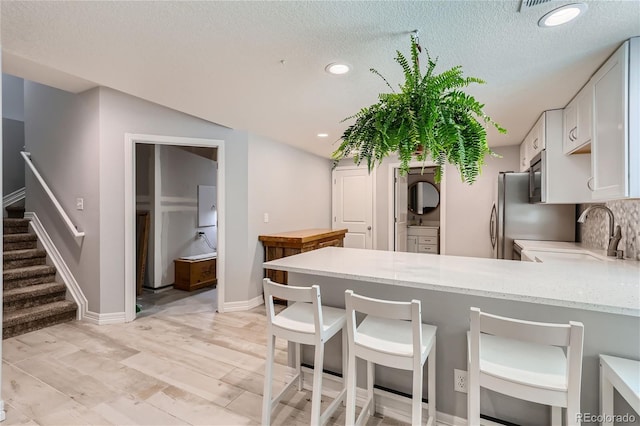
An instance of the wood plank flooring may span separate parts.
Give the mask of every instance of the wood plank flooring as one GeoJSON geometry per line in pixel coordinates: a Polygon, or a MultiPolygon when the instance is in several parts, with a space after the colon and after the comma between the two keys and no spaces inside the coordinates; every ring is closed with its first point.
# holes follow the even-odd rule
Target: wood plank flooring
{"type": "MultiPolygon", "coordinates": [[[[215,313],[215,290],[202,291],[188,298],[182,298],[186,293],[173,290],[164,295],[151,297],[152,301],[143,303],[143,311],[133,323],[99,326],[77,321],[58,325],[5,340],[3,346],[2,391],[7,417],[3,425],[254,425],[260,423],[266,344],[266,320],[263,305],[248,312],[215,313]]],[[[298,425],[309,424],[311,392],[292,389],[274,411],[272,425],[298,425]]],[[[277,340],[277,363],[274,376],[274,393],[282,389],[288,370],[286,366],[286,342],[277,340]]],[[[388,418],[370,418],[367,424],[371,426],[402,424],[388,418]]],[[[328,424],[333,425],[344,424],[344,410],[341,406],[328,424]]]]}

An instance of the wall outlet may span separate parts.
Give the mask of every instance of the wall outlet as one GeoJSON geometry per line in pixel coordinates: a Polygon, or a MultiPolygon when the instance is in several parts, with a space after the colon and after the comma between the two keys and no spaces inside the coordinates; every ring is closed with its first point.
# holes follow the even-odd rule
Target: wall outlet
{"type": "Polygon", "coordinates": [[[454,369],[454,390],[458,392],[467,393],[467,372],[463,370],[454,369]]]}

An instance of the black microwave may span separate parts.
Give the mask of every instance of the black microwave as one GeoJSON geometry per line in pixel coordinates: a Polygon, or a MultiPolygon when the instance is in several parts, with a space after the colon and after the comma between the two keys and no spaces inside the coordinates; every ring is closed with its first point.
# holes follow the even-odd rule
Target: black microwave
{"type": "Polygon", "coordinates": [[[545,188],[546,178],[545,174],[546,164],[546,152],[544,149],[532,159],[530,163],[529,176],[529,203],[542,203],[546,201],[546,192],[545,188]]]}

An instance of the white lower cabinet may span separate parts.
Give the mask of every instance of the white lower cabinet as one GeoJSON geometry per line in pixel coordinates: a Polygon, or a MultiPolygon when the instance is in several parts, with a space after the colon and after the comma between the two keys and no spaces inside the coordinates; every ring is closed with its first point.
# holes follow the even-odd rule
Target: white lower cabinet
{"type": "Polygon", "coordinates": [[[429,226],[409,226],[407,233],[407,251],[412,252],[438,254],[439,252],[439,227],[429,226]]]}

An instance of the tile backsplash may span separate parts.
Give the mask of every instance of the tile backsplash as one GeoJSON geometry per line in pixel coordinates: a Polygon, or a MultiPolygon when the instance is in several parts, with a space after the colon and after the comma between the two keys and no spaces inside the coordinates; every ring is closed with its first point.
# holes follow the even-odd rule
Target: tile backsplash
{"type": "MultiPolygon", "coordinates": [[[[621,226],[622,238],[617,248],[624,250],[624,257],[640,260],[640,200],[617,200],[604,203],[614,214],[615,224],[621,226]]],[[[609,231],[608,216],[605,211],[600,209],[591,211],[584,224],[581,225],[581,240],[586,246],[601,249],[606,249],[608,245],[609,235],[609,231]]],[[[589,204],[579,205],[580,214],[589,204]]]]}

